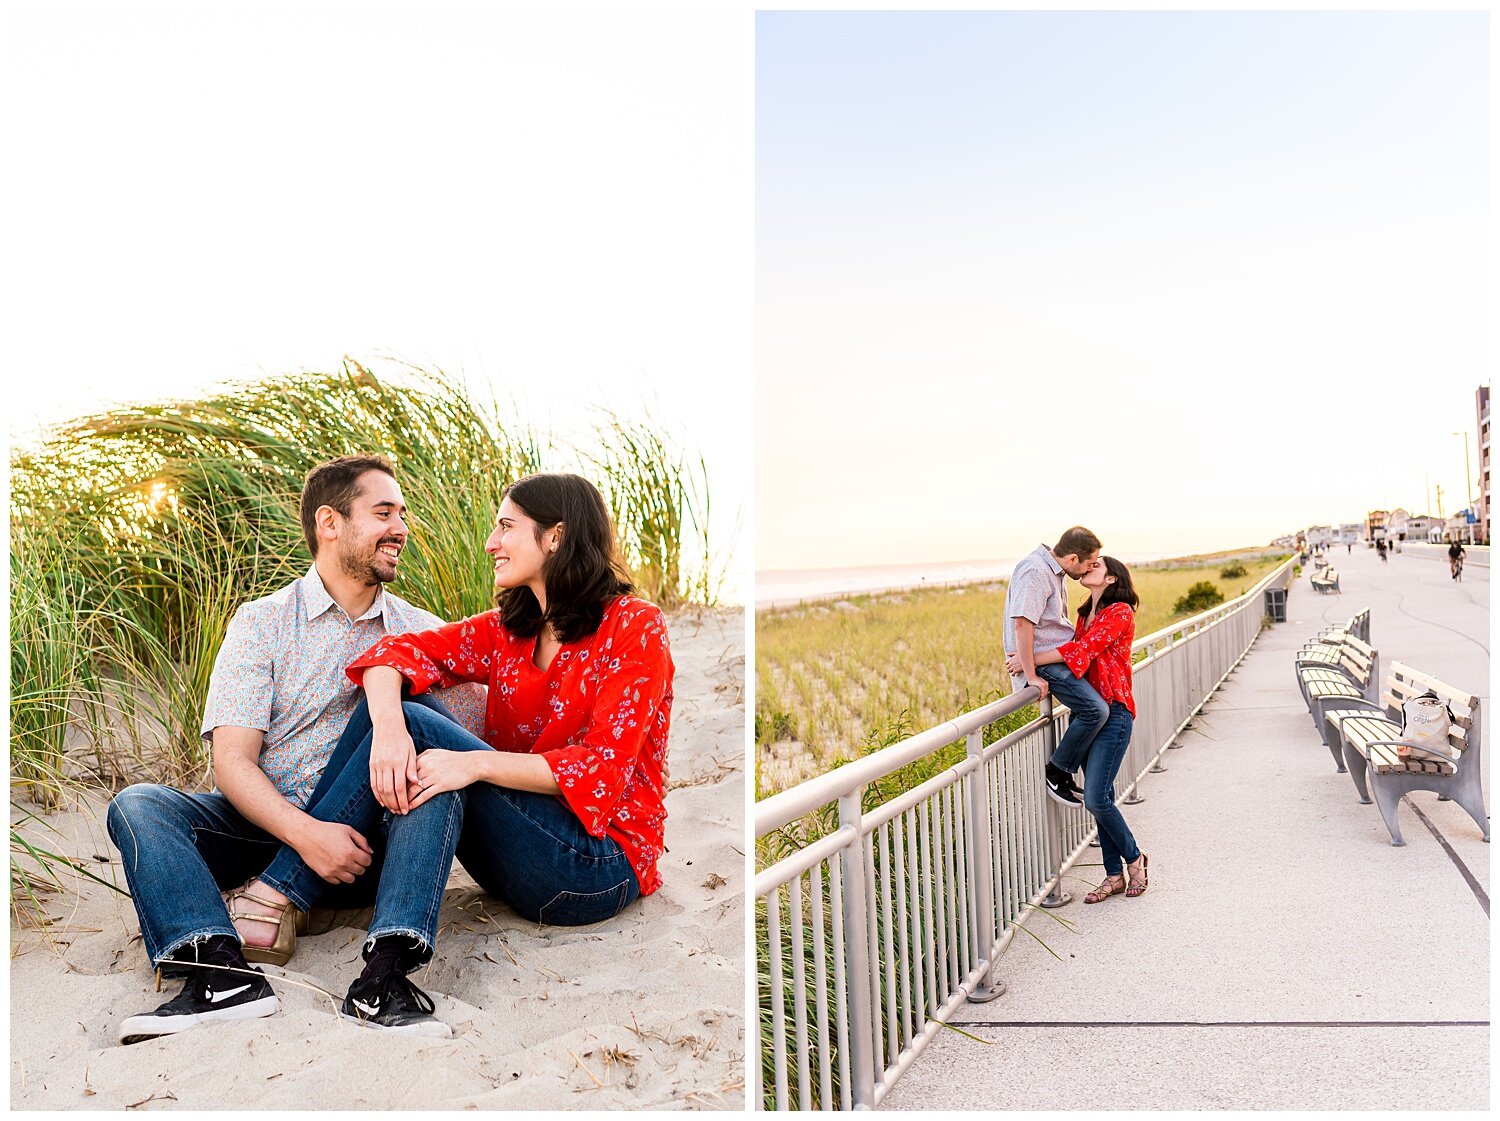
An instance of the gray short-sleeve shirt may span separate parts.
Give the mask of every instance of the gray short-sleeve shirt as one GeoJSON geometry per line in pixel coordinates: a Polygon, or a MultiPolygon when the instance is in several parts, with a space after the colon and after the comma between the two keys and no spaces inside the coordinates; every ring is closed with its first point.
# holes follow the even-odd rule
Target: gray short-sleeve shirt
{"type": "MultiPolygon", "coordinates": [[[[444,625],[441,619],[379,588],[371,608],[357,619],[350,619],[327,592],[314,565],[307,575],[266,597],[243,604],[232,619],[216,659],[202,723],[202,738],[210,743],[214,727],[225,726],[259,729],[265,734],[258,764],[279,792],[299,808],[305,805],[360,698],[360,691],[344,669],[385,635],[427,630],[444,625]]],[[[486,686],[468,683],[436,694],[470,732],[482,737],[487,697],[486,686]]]]}
{"type": "Polygon", "coordinates": [[[1026,618],[1035,625],[1034,649],[1039,652],[1054,649],[1074,638],[1074,627],[1067,619],[1067,603],[1063,570],[1049,547],[1043,544],[1018,562],[1011,575],[1006,596],[1004,627],[1004,648],[1007,653],[1017,652],[1016,618],[1026,618]]]}

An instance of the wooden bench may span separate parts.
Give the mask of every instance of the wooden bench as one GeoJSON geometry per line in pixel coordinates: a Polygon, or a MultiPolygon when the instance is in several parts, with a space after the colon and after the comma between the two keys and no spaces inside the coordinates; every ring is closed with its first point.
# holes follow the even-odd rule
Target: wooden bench
{"type": "Polygon", "coordinates": [[[1396,661],[1392,663],[1379,703],[1360,701],[1326,709],[1325,719],[1341,751],[1362,803],[1370,803],[1372,791],[1394,846],[1404,845],[1396,816],[1400,798],[1414,790],[1430,790],[1459,804],[1480,827],[1486,842],[1491,839],[1480,780],[1481,707],[1479,697],[1457,689],[1396,661]],[[1454,718],[1449,738],[1448,759],[1404,758],[1397,755],[1404,702],[1429,690],[1434,691],[1450,705],[1454,718]]]}
{"type": "Polygon", "coordinates": [[[1311,576],[1310,581],[1312,588],[1321,594],[1328,594],[1332,593],[1341,594],[1338,574],[1336,570],[1330,566],[1311,576]]]}
{"type": "Polygon", "coordinates": [[[1340,646],[1337,663],[1299,666],[1296,670],[1299,688],[1321,738],[1333,757],[1338,771],[1343,772],[1345,768],[1338,738],[1328,736],[1325,710],[1340,707],[1348,700],[1374,704],[1379,683],[1378,651],[1350,634],[1340,646]]]}
{"type": "Polygon", "coordinates": [[[1337,665],[1341,648],[1348,637],[1352,635],[1365,643],[1369,643],[1370,613],[1367,607],[1353,616],[1346,623],[1327,628],[1319,632],[1302,647],[1294,657],[1295,666],[1299,668],[1310,665],[1337,665]]]}

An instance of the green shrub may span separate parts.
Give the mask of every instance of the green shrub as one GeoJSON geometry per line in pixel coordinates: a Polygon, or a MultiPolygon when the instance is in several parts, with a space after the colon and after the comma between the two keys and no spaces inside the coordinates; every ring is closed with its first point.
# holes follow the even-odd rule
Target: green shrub
{"type": "Polygon", "coordinates": [[[1230,580],[1242,578],[1248,575],[1248,570],[1243,564],[1236,562],[1229,565],[1220,571],[1220,578],[1226,580],[1230,580]]]}
{"type": "Polygon", "coordinates": [[[1174,612],[1179,615],[1194,615],[1224,602],[1224,596],[1215,585],[1207,581],[1199,581],[1191,586],[1185,595],[1179,598],[1174,605],[1174,612]]]}

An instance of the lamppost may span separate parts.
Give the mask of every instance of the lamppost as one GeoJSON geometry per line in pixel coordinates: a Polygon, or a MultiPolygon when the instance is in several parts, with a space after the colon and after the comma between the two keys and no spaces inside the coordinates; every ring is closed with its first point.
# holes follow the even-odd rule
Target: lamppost
{"type": "Polygon", "coordinates": [[[1467,431],[1453,431],[1453,435],[1462,437],[1464,441],[1465,459],[1465,475],[1466,489],[1465,493],[1466,503],[1472,503],[1472,482],[1471,478],[1469,448],[1467,431]]]}
{"type": "MultiPolygon", "coordinates": [[[[1465,454],[1465,518],[1467,524],[1468,512],[1472,507],[1473,501],[1468,438],[1468,431],[1454,431],[1452,434],[1463,438],[1465,454]]],[[[1472,531],[1466,523],[1466,529],[1472,536],[1472,531]]]]}

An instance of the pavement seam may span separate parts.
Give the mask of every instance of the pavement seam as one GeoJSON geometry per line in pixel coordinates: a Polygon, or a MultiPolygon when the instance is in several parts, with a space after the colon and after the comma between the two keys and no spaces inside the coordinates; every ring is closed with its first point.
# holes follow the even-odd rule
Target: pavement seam
{"type": "Polygon", "coordinates": [[[1459,871],[1480,904],[1487,918],[1490,914],[1488,896],[1470,870],[1436,826],[1408,796],[1402,799],[1413,811],[1439,844],[1459,871]]]}

